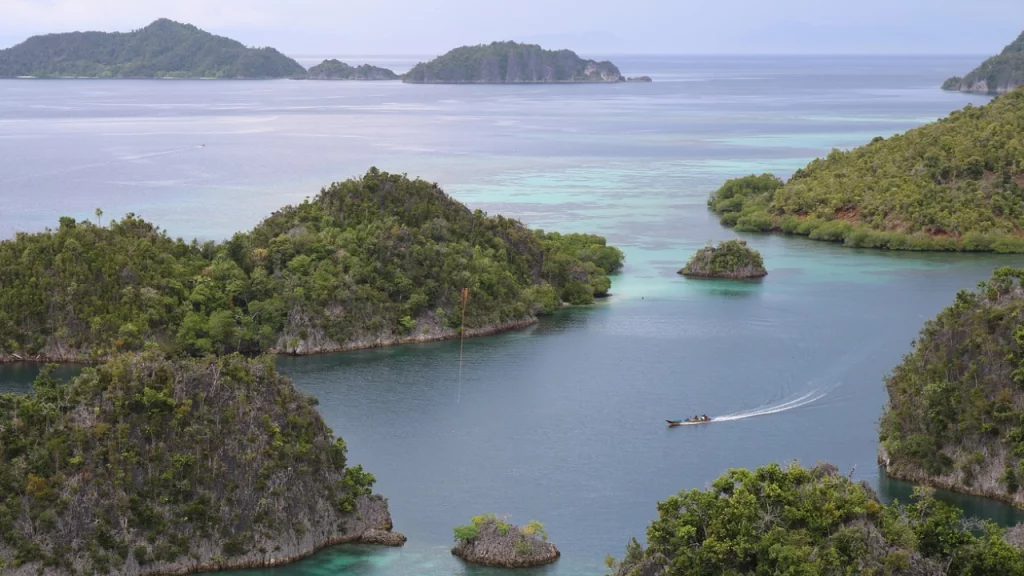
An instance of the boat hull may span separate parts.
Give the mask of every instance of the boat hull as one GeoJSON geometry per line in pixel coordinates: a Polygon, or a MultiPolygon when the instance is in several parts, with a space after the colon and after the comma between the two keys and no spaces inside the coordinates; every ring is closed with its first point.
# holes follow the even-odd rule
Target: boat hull
{"type": "Polygon", "coordinates": [[[712,418],[711,420],[701,421],[676,421],[666,420],[669,427],[706,424],[710,423],[714,421],[712,418]]]}

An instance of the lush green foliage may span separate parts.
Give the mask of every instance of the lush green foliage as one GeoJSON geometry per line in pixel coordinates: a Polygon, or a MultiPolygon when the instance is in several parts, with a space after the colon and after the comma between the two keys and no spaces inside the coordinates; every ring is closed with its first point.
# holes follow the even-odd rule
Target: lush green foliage
{"type": "Polygon", "coordinates": [[[761,277],[767,274],[760,253],[749,247],[744,240],[734,239],[721,242],[716,246],[707,246],[697,251],[679,273],[688,276],[742,278],[761,277]]]}
{"type": "Polygon", "coordinates": [[[272,48],[251,49],[236,41],[207,33],[193,26],[160,19],[142,29],[128,33],[80,32],[35,36],[18,45],[0,52],[0,77],[34,76],[41,77],[60,77],[64,76],[108,78],[149,77],[260,78],[280,78],[305,75],[305,70],[296,62],[272,48]]]}
{"type": "Polygon", "coordinates": [[[648,528],[646,550],[634,538],[621,562],[608,561],[617,576],[659,574],[666,576],[766,575],[824,576],[945,574],[949,576],[1024,575],[1024,554],[1002,539],[1002,532],[991,524],[964,525],[960,511],[937,502],[927,491],[918,491],[914,504],[884,506],[878,502],[870,488],[837,474],[835,468],[825,464],[809,470],[795,465],[785,468],[772,464],[753,471],[734,469],[722,476],[707,490],[684,491],[658,504],[659,517],[648,528]]]}
{"type": "Polygon", "coordinates": [[[975,292],[961,291],[951,306],[926,323],[912,351],[887,379],[889,402],[880,427],[881,442],[888,455],[890,472],[901,477],[909,476],[924,480],[942,477],[962,489],[1021,502],[1020,484],[1024,481],[1024,311],[1024,269],[1001,268],[975,292]]]}
{"type": "Polygon", "coordinates": [[[419,63],[403,76],[403,81],[411,83],[507,83],[582,82],[618,82],[624,80],[616,66],[608,61],[598,62],[582,59],[570,50],[544,51],[540,46],[513,42],[494,42],[486,45],[459,47],[427,63],[419,63]]]}
{"type": "Polygon", "coordinates": [[[396,80],[401,77],[388,69],[365,64],[355,67],[335,59],[328,59],[308,70],[307,78],[322,80],[396,80]]]}
{"type": "Polygon", "coordinates": [[[459,526],[453,529],[454,533],[454,538],[456,542],[472,542],[477,538],[482,530],[491,525],[493,525],[501,535],[506,535],[512,529],[511,525],[502,519],[497,518],[496,514],[491,513],[481,515],[473,516],[470,523],[466,525],[459,526]]]}
{"type": "Polygon", "coordinates": [[[770,175],[752,176],[729,181],[709,198],[709,206],[721,215],[722,223],[747,231],[780,231],[826,241],[841,242],[848,246],[908,250],[942,250],[1024,252],[1024,122],[1024,91],[1017,90],[981,107],[968,106],[944,119],[886,140],[878,137],[872,143],[847,152],[833,150],[826,158],[815,160],[785,183],[770,175]]]}
{"type": "Polygon", "coordinates": [[[988,59],[964,77],[953,77],[946,80],[941,88],[947,90],[956,90],[974,92],[1001,93],[1012,90],[1019,86],[1024,85],[1024,32],[1014,42],[1005,47],[1001,53],[988,59]]]}
{"type": "Polygon", "coordinates": [[[130,215],[105,227],[63,217],[59,229],[38,234],[20,234],[13,240],[0,243],[0,357],[36,356],[62,360],[99,359],[119,351],[156,347],[168,352],[193,354],[330,349],[376,340],[397,341],[408,335],[452,335],[461,325],[461,289],[469,288],[466,329],[500,325],[554,310],[562,300],[581,305],[607,293],[611,283],[606,275],[621,268],[623,255],[598,236],[533,232],[515,220],[468,210],[433,184],[371,169],[363,178],[332,184],[311,201],[281,209],[249,233],[240,233],[222,244],[173,241],[152,225],[130,215]]]}
{"type": "Polygon", "coordinates": [[[357,496],[369,494],[374,478],[359,467],[346,468],[345,443],[335,439],[314,408],[315,400],[297,392],[288,380],[275,373],[272,357],[247,360],[237,355],[199,360],[167,361],[152,355],[124,355],[84,372],[69,384],[59,383],[46,372],[35,382],[33,395],[0,394],[0,558],[13,566],[38,562],[70,572],[101,573],[123,566],[130,554],[141,564],[173,561],[209,545],[219,546],[224,558],[248,553],[280,536],[334,528],[357,496]]]}

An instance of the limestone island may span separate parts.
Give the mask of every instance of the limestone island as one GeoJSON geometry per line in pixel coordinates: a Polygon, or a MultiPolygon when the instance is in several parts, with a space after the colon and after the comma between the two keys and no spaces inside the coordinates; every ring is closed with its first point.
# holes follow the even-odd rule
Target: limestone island
{"type": "Polygon", "coordinates": [[[879,426],[880,442],[879,462],[891,477],[1005,501],[1024,508],[1024,334],[1021,319],[1024,315],[1024,269],[1001,268],[975,291],[961,291],[951,305],[925,324],[911,351],[886,379],[888,402],[879,426]]]}
{"type": "Polygon", "coordinates": [[[362,81],[376,81],[397,80],[401,77],[390,69],[364,64],[355,67],[335,59],[329,59],[316,66],[311,67],[306,74],[306,78],[312,80],[339,80],[362,81]]]}
{"type": "Polygon", "coordinates": [[[542,523],[533,520],[521,528],[510,524],[492,514],[487,514],[473,517],[470,524],[455,528],[454,533],[456,544],[451,550],[452,554],[468,562],[484,565],[511,568],[531,567],[553,563],[561,554],[554,545],[547,541],[547,536],[542,523]]]}
{"type": "Polygon", "coordinates": [[[532,325],[540,315],[555,313],[563,304],[586,305],[610,293],[610,274],[622,268],[624,254],[600,236],[531,230],[518,220],[471,210],[446,194],[437,184],[371,168],[364,176],[332,184],[307,201],[279,209],[253,229],[221,242],[184,242],[131,213],[121,219],[87,221],[64,216],[55,229],[0,241],[0,362],[101,362],[116,354],[154,348],[176,356],[240,353],[314,354],[451,338],[487,335],[532,325]]]}
{"type": "Polygon", "coordinates": [[[334,436],[314,407],[317,400],[296,390],[291,381],[275,372],[273,357],[247,359],[239,355],[169,360],[156,352],[121,355],[100,366],[87,369],[67,384],[54,379],[47,368],[36,380],[32,394],[0,394],[0,572],[5,576],[96,574],[118,575],[179,574],[226,569],[276,566],[307,556],[326,546],[343,543],[402,545],[406,537],[394,532],[386,499],[372,493],[373,475],[347,462],[345,441],[334,436]]]}
{"type": "Polygon", "coordinates": [[[608,61],[596,61],[582,58],[570,50],[545,50],[537,45],[505,41],[483,45],[459,47],[426,63],[419,63],[402,77],[403,82],[410,83],[610,83],[627,81],[616,66],[608,61]]]}
{"type": "Polygon", "coordinates": [[[126,33],[78,32],[34,36],[15,46],[0,51],[0,78],[34,77],[47,78],[244,78],[252,79],[301,77],[306,75],[306,70],[294,60],[269,47],[250,48],[237,41],[208,33],[196,27],[161,18],[141,29],[126,33]]]}
{"type": "Polygon", "coordinates": [[[721,242],[716,246],[708,245],[694,253],[684,268],[678,271],[679,274],[690,277],[746,279],[763,277],[767,275],[760,253],[747,245],[746,240],[734,239],[721,242]]]}
{"type": "Polygon", "coordinates": [[[1001,53],[986,60],[980,66],[963,77],[955,76],[948,79],[942,85],[942,90],[957,91],[984,94],[1001,94],[1009,92],[1020,86],[1024,85],[1024,32],[1015,41],[1005,47],[1001,53]]]}

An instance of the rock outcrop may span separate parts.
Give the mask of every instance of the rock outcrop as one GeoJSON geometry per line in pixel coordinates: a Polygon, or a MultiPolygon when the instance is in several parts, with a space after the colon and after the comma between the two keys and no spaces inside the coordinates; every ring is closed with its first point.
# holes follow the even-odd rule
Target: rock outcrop
{"type": "Polygon", "coordinates": [[[311,80],[338,80],[371,81],[396,80],[401,77],[389,69],[363,64],[355,67],[335,59],[324,60],[321,64],[311,67],[308,71],[306,77],[311,80]]]}
{"type": "Polygon", "coordinates": [[[1024,84],[1024,32],[1014,42],[1005,47],[1001,53],[988,59],[977,68],[963,77],[955,76],[946,80],[941,88],[946,90],[985,94],[1001,94],[1011,91],[1024,84]]]}
{"type": "Polygon", "coordinates": [[[570,50],[547,51],[537,45],[512,42],[495,42],[488,45],[466,46],[455,49],[427,63],[419,63],[401,78],[407,83],[534,83],[621,82],[626,80],[615,65],[607,61],[600,62],[581,58],[570,50]]]}
{"type": "Polygon", "coordinates": [[[36,381],[34,395],[0,395],[0,571],[6,576],[24,576],[99,573],[114,575],[180,574],[221,569],[275,566],[307,556],[326,546],[343,543],[401,545],[406,538],[394,531],[386,500],[370,491],[375,478],[357,466],[347,466],[344,441],[336,439],[314,408],[315,400],[298,392],[289,381],[275,372],[272,357],[249,360],[236,355],[198,360],[165,360],[148,354],[121,356],[83,373],[66,386],[45,376],[36,381]]]}
{"type": "Polygon", "coordinates": [[[557,560],[561,554],[557,548],[549,542],[541,524],[534,521],[522,528],[510,524],[491,515],[474,517],[471,524],[456,529],[456,545],[451,549],[452,554],[468,562],[484,565],[512,568],[528,567],[549,564],[557,560]]]}
{"type": "Polygon", "coordinates": [[[745,241],[737,239],[722,242],[717,246],[707,246],[701,249],[694,254],[684,268],[677,272],[682,275],[693,277],[741,279],[759,278],[767,275],[760,253],[749,247],[745,241]]]}

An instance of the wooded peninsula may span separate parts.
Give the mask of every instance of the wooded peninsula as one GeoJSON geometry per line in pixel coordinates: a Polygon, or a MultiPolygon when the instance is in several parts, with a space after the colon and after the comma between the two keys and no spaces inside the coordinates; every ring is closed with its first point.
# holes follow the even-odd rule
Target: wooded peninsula
{"type": "Polygon", "coordinates": [[[1024,252],[1024,104],[1024,91],[1016,90],[979,107],[969,105],[941,120],[887,139],[878,137],[868,144],[849,151],[836,150],[796,171],[787,182],[769,173],[729,180],[709,197],[708,206],[719,215],[723,224],[744,231],[779,231],[852,247],[904,250],[1024,252]]]}

